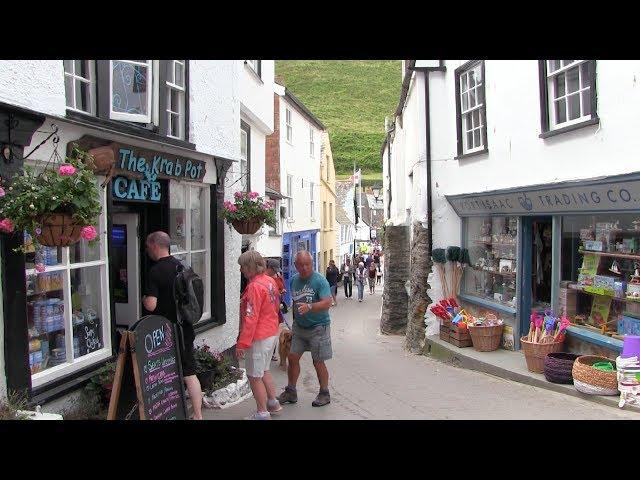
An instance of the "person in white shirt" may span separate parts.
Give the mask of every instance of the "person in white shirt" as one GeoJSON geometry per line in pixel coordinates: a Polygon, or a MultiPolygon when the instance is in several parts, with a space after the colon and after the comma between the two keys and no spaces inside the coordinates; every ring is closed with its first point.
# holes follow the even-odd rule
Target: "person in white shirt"
{"type": "Polygon", "coordinates": [[[340,272],[344,286],[345,298],[350,299],[352,296],[352,289],[353,281],[354,269],[349,258],[347,258],[345,263],[343,263],[341,267],[340,272]]]}

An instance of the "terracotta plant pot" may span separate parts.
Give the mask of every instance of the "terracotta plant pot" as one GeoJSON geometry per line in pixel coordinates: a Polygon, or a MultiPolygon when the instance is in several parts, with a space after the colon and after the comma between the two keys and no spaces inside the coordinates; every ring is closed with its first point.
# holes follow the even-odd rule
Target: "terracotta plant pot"
{"type": "Polygon", "coordinates": [[[36,237],[39,243],[44,246],[50,247],[69,246],[76,243],[80,240],[83,226],[74,222],[70,214],[62,213],[54,213],[43,217],[41,223],[41,234],[36,237]]]}
{"type": "Polygon", "coordinates": [[[234,221],[232,224],[236,231],[241,234],[253,235],[261,228],[264,222],[258,219],[249,219],[251,220],[239,221],[234,221]]]}

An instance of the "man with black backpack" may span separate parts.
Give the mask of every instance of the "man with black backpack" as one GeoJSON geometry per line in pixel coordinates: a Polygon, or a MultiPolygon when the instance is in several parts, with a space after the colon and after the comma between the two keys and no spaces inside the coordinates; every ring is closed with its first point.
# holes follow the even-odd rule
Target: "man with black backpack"
{"type": "Polygon", "coordinates": [[[178,338],[183,374],[193,407],[194,413],[193,419],[202,421],[202,395],[201,386],[196,374],[196,365],[194,353],[195,332],[193,326],[202,314],[202,281],[195,275],[190,267],[184,268],[180,261],[170,255],[170,247],[171,241],[168,233],[157,231],[147,236],[146,247],[149,257],[157,263],[150,269],[144,296],[142,300],[145,308],[148,312],[165,317],[178,325],[178,338]]]}

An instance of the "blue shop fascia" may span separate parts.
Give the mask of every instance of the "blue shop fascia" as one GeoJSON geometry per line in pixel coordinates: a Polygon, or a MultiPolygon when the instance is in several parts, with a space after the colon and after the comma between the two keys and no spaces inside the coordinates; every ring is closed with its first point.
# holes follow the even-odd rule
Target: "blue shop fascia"
{"type": "Polygon", "coordinates": [[[471,264],[465,268],[459,297],[466,308],[478,314],[491,310],[505,320],[508,334],[513,336],[513,349],[520,349],[519,337],[528,334],[531,312],[549,310],[557,314],[566,314],[574,325],[569,328],[565,348],[575,353],[617,356],[622,347],[622,340],[626,334],[640,334],[640,172],[581,181],[574,181],[450,196],[445,197],[461,219],[461,246],[469,250],[471,264]]]}

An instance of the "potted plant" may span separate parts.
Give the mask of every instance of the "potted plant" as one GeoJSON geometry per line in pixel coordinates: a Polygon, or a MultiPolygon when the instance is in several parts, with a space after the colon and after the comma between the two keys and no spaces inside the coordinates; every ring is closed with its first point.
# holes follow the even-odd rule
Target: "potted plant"
{"type": "Polygon", "coordinates": [[[95,372],[95,373],[90,379],[88,384],[86,385],[85,390],[88,395],[94,398],[99,405],[104,408],[108,407],[111,395],[115,374],[116,366],[115,362],[109,362],[95,372]]]}
{"type": "Polygon", "coordinates": [[[237,192],[234,194],[235,202],[225,201],[222,215],[229,225],[234,227],[239,234],[254,234],[265,224],[275,227],[276,221],[273,202],[266,201],[256,192],[237,192]]]}
{"type": "Polygon", "coordinates": [[[195,350],[196,370],[196,375],[199,380],[203,391],[210,390],[214,383],[219,373],[220,367],[224,360],[223,355],[218,352],[212,351],[210,347],[203,341],[201,345],[196,346],[195,350]]]}
{"type": "MultiPolygon", "coordinates": [[[[94,173],[86,162],[87,155],[74,145],[72,155],[62,164],[47,165],[41,172],[30,166],[24,166],[22,172],[14,176],[9,185],[0,185],[0,232],[8,233],[24,231],[30,236],[35,248],[41,245],[53,247],[71,245],[83,238],[90,242],[97,241],[97,233],[95,226],[102,209],[99,199],[99,189],[94,173]]],[[[21,250],[25,251],[24,245],[21,250]]]]}

